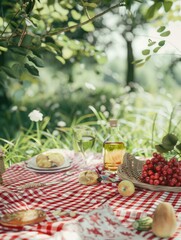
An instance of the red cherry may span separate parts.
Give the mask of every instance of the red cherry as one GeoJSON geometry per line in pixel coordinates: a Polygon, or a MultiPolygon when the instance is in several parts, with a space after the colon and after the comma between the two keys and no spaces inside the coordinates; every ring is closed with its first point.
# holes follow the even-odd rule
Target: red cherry
{"type": "Polygon", "coordinates": [[[164,165],[163,167],[163,171],[168,169],[170,167],[168,165],[164,165]]]}
{"type": "Polygon", "coordinates": [[[158,180],[160,176],[159,173],[155,173],[154,176],[155,181],[157,178],[158,180]]]}
{"type": "Polygon", "coordinates": [[[165,170],[161,172],[164,174],[162,175],[167,176],[167,171],[165,170]]]}
{"type": "Polygon", "coordinates": [[[159,154],[156,152],[155,151],[152,155],[153,157],[157,157],[159,154]]]}
{"type": "Polygon", "coordinates": [[[168,168],[167,171],[167,172],[170,176],[173,172],[171,168],[168,168]]]}
{"type": "Polygon", "coordinates": [[[154,180],[154,185],[159,185],[160,183],[160,181],[158,180],[154,180]]]}
{"type": "Polygon", "coordinates": [[[148,173],[149,176],[153,175],[153,171],[151,170],[149,170],[148,173]]]}
{"type": "Polygon", "coordinates": [[[159,179],[161,182],[165,179],[164,178],[163,176],[160,176],[159,179]]]}
{"type": "Polygon", "coordinates": [[[149,184],[153,185],[154,181],[155,180],[150,179],[149,184]]]}
{"type": "Polygon", "coordinates": [[[149,160],[150,159],[146,160],[146,164],[150,164],[152,162],[149,160]]]}
{"type": "Polygon", "coordinates": [[[149,183],[150,179],[150,177],[146,177],[145,180],[146,183],[149,183]]]}
{"type": "Polygon", "coordinates": [[[165,186],[166,185],[166,181],[161,181],[161,183],[160,184],[165,186]]]}
{"type": "Polygon", "coordinates": [[[144,171],[148,170],[148,165],[143,165],[143,170],[146,170],[144,171]]]}
{"type": "Polygon", "coordinates": [[[161,165],[157,165],[155,168],[156,171],[159,172],[160,172],[162,168],[161,169],[161,165]]]}

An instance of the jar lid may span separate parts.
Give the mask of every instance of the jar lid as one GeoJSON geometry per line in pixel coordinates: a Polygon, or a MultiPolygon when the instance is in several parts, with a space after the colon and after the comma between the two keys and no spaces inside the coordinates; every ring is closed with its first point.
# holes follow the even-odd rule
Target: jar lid
{"type": "Polygon", "coordinates": [[[111,127],[116,127],[117,125],[117,121],[118,123],[117,119],[111,119],[110,118],[109,123],[111,127]]]}

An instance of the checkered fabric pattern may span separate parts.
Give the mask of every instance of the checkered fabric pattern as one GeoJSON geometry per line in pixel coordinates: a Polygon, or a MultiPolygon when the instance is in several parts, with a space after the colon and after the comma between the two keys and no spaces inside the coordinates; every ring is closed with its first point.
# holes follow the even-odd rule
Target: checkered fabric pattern
{"type": "MultiPolygon", "coordinates": [[[[26,168],[24,164],[16,164],[11,166],[3,175],[4,186],[0,186],[0,215],[13,212],[18,210],[33,209],[43,209],[46,213],[46,220],[38,224],[15,228],[16,227],[7,227],[0,225],[0,239],[3,240],[35,240],[48,239],[46,240],[56,239],[52,236],[58,232],[61,231],[65,223],[69,222],[76,218],[101,206],[105,203],[109,204],[109,205],[123,225],[142,237],[149,240],[157,240],[160,238],[155,237],[151,231],[137,231],[132,228],[132,222],[136,219],[146,215],[152,215],[156,207],[160,202],[165,201],[169,202],[173,205],[178,217],[178,227],[177,231],[172,239],[181,239],[181,193],[157,192],[141,189],[136,189],[134,196],[128,197],[122,197],[117,190],[117,183],[100,183],[96,185],[90,186],[81,185],[78,181],[78,176],[81,169],[82,160],[80,154],[65,149],[64,152],[72,161],[72,169],[54,173],[36,173],[26,168]],[[58,181],[61,184],[54,184],[47,186],[43,186],[34,188],[20,189],[18,187],[30,182],[46,182],[58,181]],[[77,214],[74,218],[69,215],[61,216],[55,213],[58,211],[75,211],[77,214]]],[[[91,165],[92,170],[97,168],[101,169],[102,165],[102,158],[100,154],[95,154],[95,163],[91,165]]]]}

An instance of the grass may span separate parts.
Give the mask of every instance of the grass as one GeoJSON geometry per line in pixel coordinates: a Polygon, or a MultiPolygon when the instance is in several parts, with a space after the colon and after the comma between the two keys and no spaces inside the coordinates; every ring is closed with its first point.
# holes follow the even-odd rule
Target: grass
{"type": "MultiPolygon", "coordinates": [[[[48,149],[55,148],[59,148],[74,149],[74,142],[72,130],[74,126],[81,124],[85,124],[93,126],[96,128],[97,136],[94,151],[98,152],[102,152],[102,145],[105,138],[107,137],[109,130],[108,122],[109,118],[117,118],[119,123],[120,135],[127,147],[127,151],[137,155],[149,156],[155,149],[155,144],[159,143],[164,135],[169,132],[173,133],[178,136],[179,140],[181,137],[181,121],[180,119],[181,105],[177,104],[169,95],[161,94],[155,96],[145,92],[142,88],[138,88],[136,92],[129,93],[126,91],[121,90],[121,94],[117,97],[111,97],[106,99],[107,104],[99,103],[98,107],[91,105],[86,109],[87,114],[74,115],[74,118],[69,119],[69,124],[65,123],[64,126],[55,126],[50,116],[44,116],[43,122],[39,122],[39,134],[38,136],[36,124],[33,124],[28,117],[29,112],[25,111],[22,113],[27,116],[26,127],[22,124],[20,129],[16,130],[16,134],[12,139],[0,138],[0,145],[6,153],[5,163],[7,167],[14,163],[20,162],[48,149]]],[[[24,122],[23,118],[21,118],[21,114],[18,114],[18,118],[20,123],[24,122]]]]}

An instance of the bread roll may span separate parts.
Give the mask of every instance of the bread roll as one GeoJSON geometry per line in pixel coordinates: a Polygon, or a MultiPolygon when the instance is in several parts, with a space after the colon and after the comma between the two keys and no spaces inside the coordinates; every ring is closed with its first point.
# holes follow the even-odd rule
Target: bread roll
{"type": "Polygon", "coordinates": [[[50,168],[51,167],[51,163],[48,158],[45,154],[41,154],[37,156],[36,159],[36,163],[38,167],[43,168],[50,168]]]}
{"type": "Polygon", "coordinates": [[[51,152],[47,153],[39,154],[36,158],[36,163],[38,167],[43,168],[47,168],[58,167],[64,164],[65,160],[63,155],[60,153],[56,153],[51,152]]]}
{"type": "Polygon", "coordinates": [[[87,170],[88,171],[84,171],[79,174],[79,181],[81,184],[88,185],[93,185],[98,183],[99,181],[99,176],[95,171],[87,170]]]}
{"type": "Polygon", "coordinates": [[[31,224],[35,224],[40,222],[44,220],[45,220],[46,216],[45,212],[41,210],[38,210],[34,209],[32,210],[23,210],[17,211],[13,213],[9,213],[4,215],[0,220],[0,223],[5,226],[22,226],[31,224]]]}

